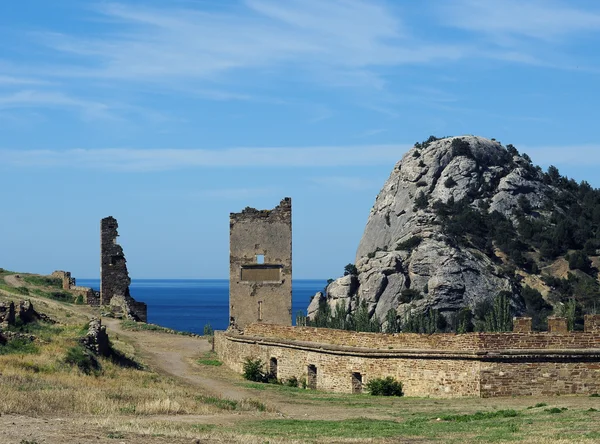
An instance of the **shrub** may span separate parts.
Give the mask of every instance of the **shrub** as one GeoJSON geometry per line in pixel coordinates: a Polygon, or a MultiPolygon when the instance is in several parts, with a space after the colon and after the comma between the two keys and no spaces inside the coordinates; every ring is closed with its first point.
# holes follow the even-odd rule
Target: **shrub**
{"type": "Polygon", "coordinates": [[[369,381],[366,386],[371,395],[376,396],[403,396],[402,383],[398,381],[394,378],[390,376],[384,378],[376,378],[369,381]]]}
{"type": "Polygon", "coordinates": [[[81,345],[76,345],[67,350],[67,353],[64,360],[68,364],[73,366],[77,366],[82,372],[86,374],[90,374],[95,373],[101,369],[100,365],[97,359],[91,352],[87,350],[81,345]]]}
{"type": "Polygon", "coordinates": [[[423,209],[427,208],[429,202],[428,198],[423,192],[421,190],[415,199],[414,204],[413,211],[417,211],[419,209],[423,209]]]}
{"type": "Polygon", "coordinates": [[[448,177],[444,182],[444,186],[447,188],[451,188],[457,185],[457,183],[452,177],[448,177]]]}
{"type": "Polygon", "coordinates": [[[206,336],[213,336],[214,334],[214,330],[210,324],[211,323],[208,323],[204,325],[203,331],[203,335],[206,336]]]}
{"type": "Polygon", "coordinates": [[[400,303],[408,303],[414,300],[418,300],[423,298],[423,296],[418,290],[410,289],[406,289],[401,292],[399,299],[400,303]]]}
{"type": "Polygon", "coordinates": [[[243,377],[248,380],[256,382],[266,382],[267,376],[263,370],[264,364],[262,360],[258,358],[253,360],[251,357],[247,357],[243,365],[243,377]]]}
{"type": "Polygon", "coordinates": [[[0,355],[17,354],[21,355],[24,354],[37,354],[39,351],[38,347],[31,341],[27,339],[23,338],[16,338],[9,341],[4,345],[0,345],[0,355]]]}
{"type": "Polygon", "coordinates": [[[572,254],[568,256],[569,267],[572,271],[577,269],[586,272],[592,271],[592,265],[591,261],[584,251],[577,251],[572,254]]]}
{"type": "Polygon", "coordinates": [[[71,294],[64,292],[57,292],[56,291],[48,293],[48,297],[54,300],[65,302],[73,302],[73,297],[71,294]]]}
{"type": "Polygon", "coordinates": [[[358,271],[356,266],[353,264],[347,264],[344,268],[344,276],[350,275],[354,275],[354,276],[358,275],[358,271]]]}
{"type": "Polygon", "coordinates": [[[84,302],[83,297],[81,294],[77,296],[74,302],[74,303],[78,305],[82,305],[84,302]]]}
{"type": "Polygon", "coordinates": [[[471,151],[469,142],[459,138],[454,138],[451,145],[452,149],[452,154],[454,157],[461,156],[472,157],[472,153],[471,151]]]}
{"type": "Polygon", "coordinates": [[[460,334],[465,333],[472,332],[474,328],[473,323],[473,316],[472,312],[469,307],[464,307],[456,313],[453,319],[453,328],[455,332],[460,334]]]}
{"type": "Polygon", "coordinates": [[[438,310],[428,310],[424,312],[412,314],[410,314],[406,317],[402,326],[402,332],[421,333],[430,334],[446,330],[447,326],[447,322],[444,316],[440,314],[438,310]]]}
{"type": "Polygon", "coordinates": [[[422,239],[421,237],[417,236],[412,236],[412,237],[404,241],[397,244],[396,249],[397,250],[411,250],[415,248],[421,243],[422,239]]]}
{"type": "Polygon", "coordinates": [[[285,381],[285,385],[289,387],[298,387],[300,384],[300,382],[297,377],[293,376],[292,377],[285,381]]]}
{"type": "Polygon", "coordinates": [[[25,295],[29,295],[29,289],[26,287],[14,287],[14,291],[19,294],[25,295]]]}
{"type": "Polygon", "coordinates": [[[489,332],[511,332],[513,327],[512,322],[511,306],[510,305],[511,293],[507,291],[501,291],[496,297],[488,312],[484,315],[484,331],[489,332]]]}

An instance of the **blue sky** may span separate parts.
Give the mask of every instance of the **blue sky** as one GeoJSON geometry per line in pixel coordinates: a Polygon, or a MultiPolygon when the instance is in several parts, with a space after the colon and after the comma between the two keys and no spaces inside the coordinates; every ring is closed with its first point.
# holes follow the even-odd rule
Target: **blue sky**
{"type": "Polygon", "coordinates": [[[294,271],[296,278],[326,278],[339,276],[345,264],[352,261],[373,201],[395,163],[414,142],[433,136],[475,134],[513,144],[544,167],[554,163],[562,173],[599,187],[600,145],[597,133],[600,97],[600,6],[596,1],[510,0],[387,1],[383,0],[160,0],[130,1],[25,0],[0,2],[0,177],[4,210],[1,220],[0,267],[43,273],[65,268],[81,278],[99,275],[99,220],[109,214],[117,218],[130,272],[133,278],[226,278],[228,271],[228,215],[245,207],[272,208],[285,196],[293,197],[294,271]]]}

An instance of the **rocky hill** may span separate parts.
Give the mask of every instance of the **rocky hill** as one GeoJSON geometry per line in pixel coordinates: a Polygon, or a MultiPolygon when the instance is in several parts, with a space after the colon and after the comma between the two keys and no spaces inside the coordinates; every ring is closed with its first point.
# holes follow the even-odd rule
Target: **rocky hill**
{"type": "Polygon", "coordinates": [[[355,264],[346,267],[346,275],[330,283],[324,291],[316,294],[308,309],[309,318],[315,320],[320,307],[332,316],[336,309],[354,315],[365,300],[369,317],[385,325],[394,313],[400,321],[417,313],[437,312],[449,321],[466,306],[477,318],[477,311],[485,311],[499,294],[506,295],[513,314],[548,315],[556,306],[562,310],[569,301],[577,304],[576,312],[590,311],[600,299],[596,269],[600,214],[600,193],[584,182],[580,184],[561,176],[554,166],[546,172],[532,164],[531,159],[511,145],[503,146],[498,141],[472,136],[440,138],[432,137],[410,149],[397,164],[377,197],[358,247],[355,264]]]}

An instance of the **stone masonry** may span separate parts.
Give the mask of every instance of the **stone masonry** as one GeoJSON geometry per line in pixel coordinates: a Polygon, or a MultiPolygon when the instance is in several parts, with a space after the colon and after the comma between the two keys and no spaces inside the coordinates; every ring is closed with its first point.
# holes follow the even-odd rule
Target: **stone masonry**
{"type": "Polygon", "coordinates": [[[61,279],[63,290],[68,290],[76,297],[81,296],[86,304],[93,306],[97,306],[100,305],[100,297],[99,293],[91,288],[76,285],[76,279],[72,277],[71,272],[59,270],[52,272],[51,276],[55,278],[61,279]]]}
{"type": "MultiPolygon", "coordinates": [[[[256,323],[247,326],[243,331],[215,332],[215,349],[223,362],[235,371],[241,372],[246,357],[258,358],[265,362],[277,362],[275,377],[284,380],[294,377],[312,383],[314,388],[336,392],[357,393],[370,379],[391,376],[402,382],[406,396],[456,397],[473,396],[482,397],[600,393],[600,315],[587,315],[585,319],[585,332],[530,332],[519,322],[521,332],[501,333],[436,334],[431,335],[402,333],[396,334],[365,333],[307,327],[293,327],[256,323]]],[[[557,318],[556,322],[562,324],[564,318],[557,318]]]]}
{"type": "Polygon", "coordinates": [[[110,356],[111,350],[109,339],[106,331],[106,327],[102,325],[100,319],[92,319],[89,324],[88,334],[81,339],[81,343],[92,352],[101,356],[110,356]]]}
{"type": "Polygon", "coordinates": [[[118,231],[117,232],[118,225],[117,221],[114,217],[110,216],[101,220],[101,269],[100,302],[103,305],[108,305],[122,312],[128,317],[139,321],[146,322],[147,318],[147,307],[144,303],[135,301],[130,295],[129,286],[131,281],[128,273],[125,256],[122,247],[117,243],[118,231]]]}
{"type": "Polygon", "coordinates": [[[272,210],[258,210],[248,207],[240,213],[230,213],[230,327],[243,328],[250,323],[257,322],[291,325],[292,315],[292,241],[291,198],[284,198],[278,206],[272,210]]]}

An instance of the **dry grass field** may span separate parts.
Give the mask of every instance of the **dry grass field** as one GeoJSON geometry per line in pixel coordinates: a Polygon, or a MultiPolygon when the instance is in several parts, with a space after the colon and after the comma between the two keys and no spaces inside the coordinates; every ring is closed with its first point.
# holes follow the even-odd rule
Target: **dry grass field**
{"type": "Polygon", "coordinates": [[[156,329],[134,328],[115,319],[103,318],[118,358],[99,358],[96,367],[79,366],[81,357],[72,350],[78,350],[78,338],[86,333],[88,319],[99,314],[91,308],[51,299],[52,287],[17,281],[28,290],[15,286],[15,278],[4,280],[9,273],[0,273],[0,301],[31,299],[36,310],[58,321],[55,325],[42,322],[11,328],[37,337],[34,342],[22,342],[0,348],[0,442],[8,444],[121,443],[291,443],[504,442],[547,443],[600,442],[600,396],[574,397],[467,399],[390,398],[318,392],[272,384],[249,383],[223,366],[210,351],[210,343],[206,339],[173,334],[156,329]]]}

